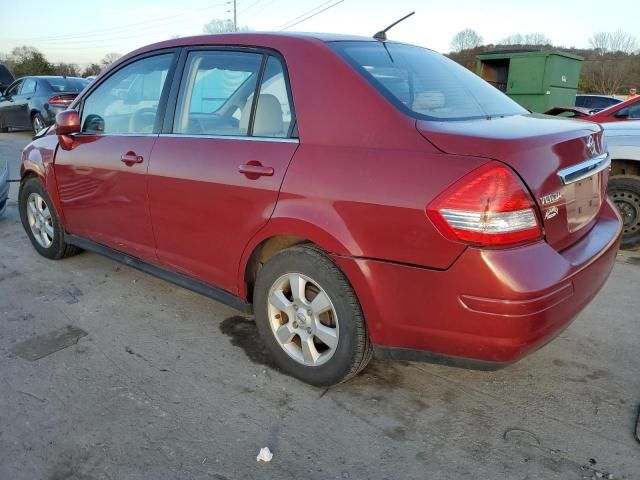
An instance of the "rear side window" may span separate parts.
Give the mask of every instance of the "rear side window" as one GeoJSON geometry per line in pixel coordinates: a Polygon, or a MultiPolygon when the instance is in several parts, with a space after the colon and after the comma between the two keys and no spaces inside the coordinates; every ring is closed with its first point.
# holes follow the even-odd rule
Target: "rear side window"
{"type": "Polygon", "coordinates": [[[37,83],[35,79],[33,78],[27,78],[23,83],[22,87],[20,91],[21,94],[30,94],[35,92],[37,83]]]}
{"type": "Polygon", "coordinates": [[[50,90],[55,92],[74,93],[78,93],[82,91],[89,83],[87,80],[74,78],[56,78],[52,79],[47,79],[43,81],[47,84],[50,90]]]}
{"type": "Polygon", "coordinates": [[[180,88],[173,129],[174,133],[197,135],[221,135],[242,136],[247,135],[252,106],[252,101],[263,56],[259,53],[211,51],[189,52],[180,88]]]}
{"type": "Polygon", "coordinates": [[[81,123],[83,132],[111,134],[137,134],[152,133],[156,120],[157,110],[168,72],[173,59],[174,54],[163,54],[138,60],[120,69],[101,83],[85,100],[82,108],[81,123]]]}
{"type": "Polygon", "coordinates": [[[269,137],[286,137],[289,131],[292,119],[291,107],[288,94],[284,72],[281,62],[271,55],[267,62],[259,92],[259,100],[256,107],[254,123],[252,132],[254,136],[269,137]]]}
{"type": "Polygon", "coordinates": [[[404,112],[418,119],[431,120],[459,120],[507,116],[528,113],[521,106],[465,68],[435,52],[416,46],[386,42],[333,42],[329,44],[388,99],[404,112]]]}

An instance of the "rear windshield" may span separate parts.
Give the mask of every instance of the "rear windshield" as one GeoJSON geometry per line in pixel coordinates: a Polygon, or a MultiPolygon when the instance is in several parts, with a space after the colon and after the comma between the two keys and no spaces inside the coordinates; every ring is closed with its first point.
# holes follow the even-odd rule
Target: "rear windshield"
{"type": "Polygon", "coordinates": [[[43,81],[49,86],[52,91],[57,92],[64,92],[77,93],[82,91],[90,82],[85,79],[73,78],[48,78],[43,81]]]}
{"type": "Polygon", "coordinates": [[[523,108],[492,86],[460,65],[438,53],[416,46],[386,42],[356,42],[331,42],[331,47],[336,51],[363,75],[371,84],[400,109],[416,118],[427,120],[459,120],[498,117],[527,113],[523,108]]]}

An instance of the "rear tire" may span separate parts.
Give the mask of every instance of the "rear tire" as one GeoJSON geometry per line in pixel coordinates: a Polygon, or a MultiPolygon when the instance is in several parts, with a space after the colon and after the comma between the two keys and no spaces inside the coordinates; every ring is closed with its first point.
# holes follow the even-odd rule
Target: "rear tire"
{"type": "Polygon", "coordinates": [[[30,177],[22,182],[19,193],[19,213],[24,228],[33,246],[40,255],[50,259],[60,259],[77,254],[81,249],[66,243],[64,237],[64,229],[58,215],[48,194],[38,178],[30,177]]]}
{"type": "Polygon", "coordinates": [[[310,245],[300,245],[281,251],[266,262],[259,272],[254,289],[254,308],[258,330],[278,366],[288,374],[312,385],[321,386],[335,385],[351,378],[365,367],[373,355],[373,351],[360,305],[354,291],[344,275],[330,259],[319,249],[310,245]]]}
{"type": "Polygon", "coordinates": [[[39,133],[38,132],[46,127],[46,125],[43,118],[40,113],[35,113],[32,117],[32,129],[35,134],[39,133]]]}
{"type": "Polygon", "coordinates": [[[614,176],[609,179],[608,186],[608,193],[611,199],[615,204],[623,220],[623,234],[621,244],[621,248],[632,248],[640,245],[640,177],[634,176],[614,176]]]}

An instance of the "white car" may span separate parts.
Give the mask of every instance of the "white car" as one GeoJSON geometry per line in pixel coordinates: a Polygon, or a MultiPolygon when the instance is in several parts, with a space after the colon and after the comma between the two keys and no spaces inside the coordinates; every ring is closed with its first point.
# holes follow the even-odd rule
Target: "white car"
{"type": "Polygon", "coordinates": [[[629,120],[601,124],[605,131],[605,135],[612,162],[612,170],[608,185],[608,191],[609,195],[616,205],[623,219],[624,227],[622,242],[622,247],[631,247],[640,245],[640,121],[629,120]]]}

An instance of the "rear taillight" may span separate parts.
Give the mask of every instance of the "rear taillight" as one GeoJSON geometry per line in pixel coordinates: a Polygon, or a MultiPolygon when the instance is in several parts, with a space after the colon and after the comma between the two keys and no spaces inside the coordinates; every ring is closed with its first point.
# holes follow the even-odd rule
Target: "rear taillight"
{"type": "Polygon", "coordinates": [[[55,95],[48,100],[49,105],[60,106],[68,106],[72,103],[76,96],[77,95],[55,95]]]}
{"type": "Polygon", "coordinates": [[[516,175],[507,167],[497,162],[489,162],[466,175],[438,196],[426,209],[427,215],[444,236],[450,239],[485,246],[498,246],[509,245],[541,239],[542,232],[537,213],[537,208],[525,187],[516,175]]]}

